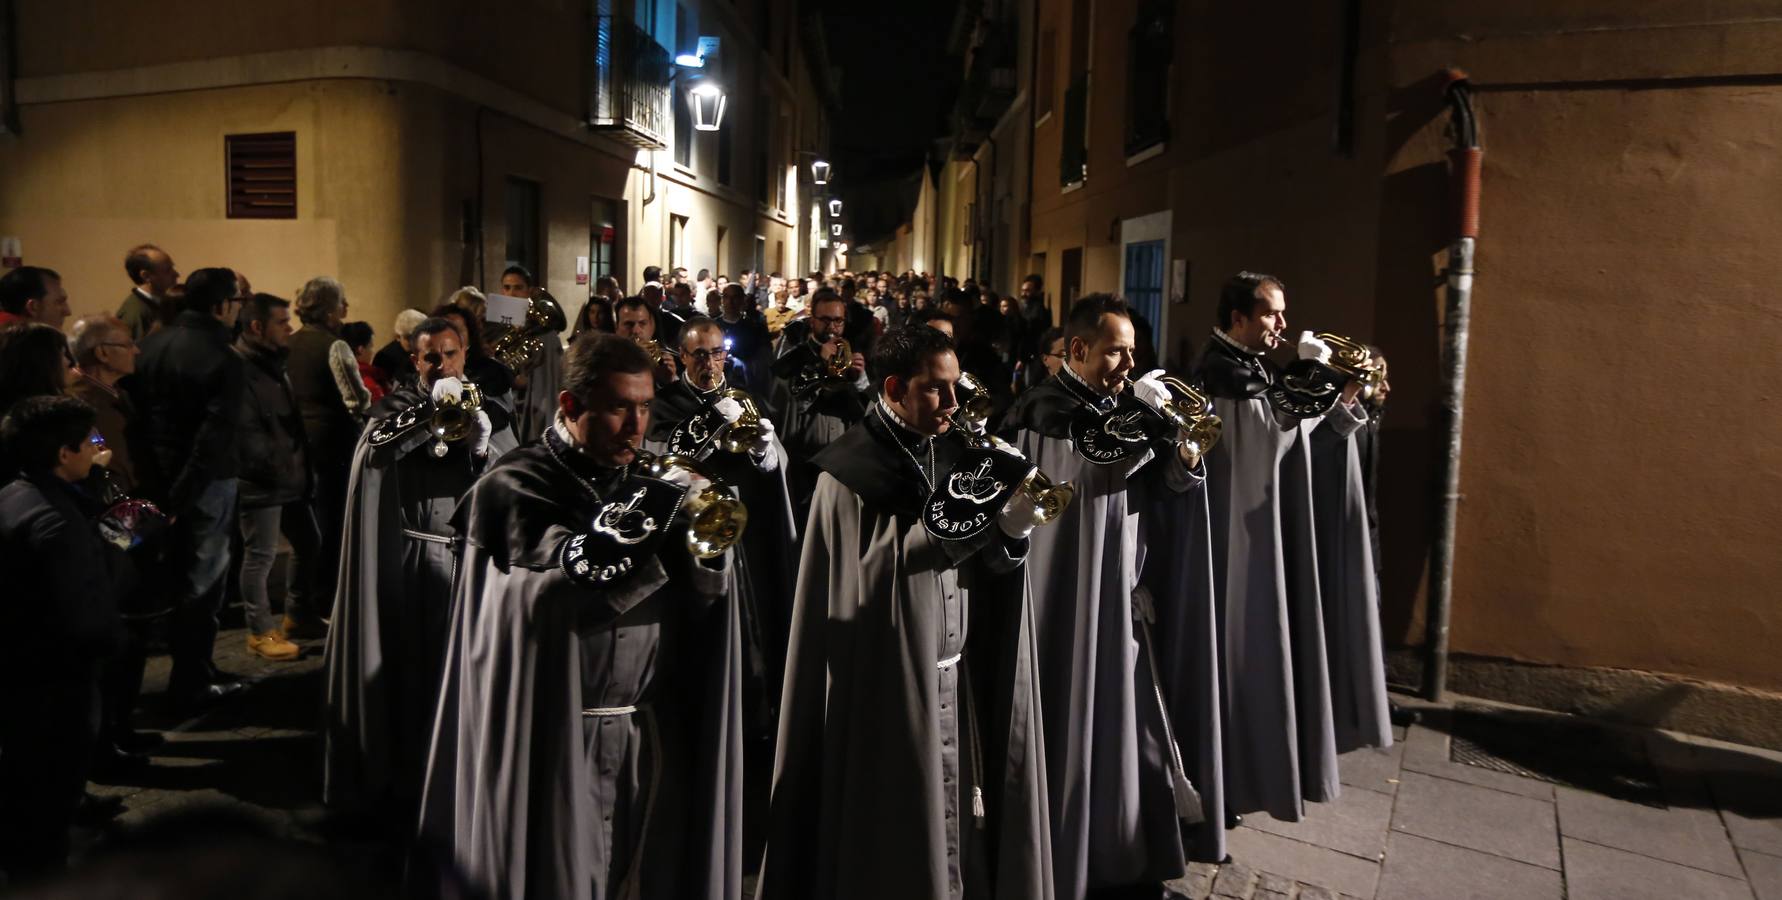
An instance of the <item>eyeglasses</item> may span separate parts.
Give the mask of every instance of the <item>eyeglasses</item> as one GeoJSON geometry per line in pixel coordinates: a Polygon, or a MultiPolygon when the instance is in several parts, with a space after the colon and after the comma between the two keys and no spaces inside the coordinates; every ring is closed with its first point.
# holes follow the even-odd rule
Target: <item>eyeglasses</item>
{"type": "Polygon", "coordinates": [[[696,364],[703,365],[713,360],[720,361],[727,360],[728,352],[724,347],[709,350],[703,349],[688,352],[696,364]]]}
{"type": "Polygon", "coordinates": [[[845,317],[834,317],[812,316],[812,320],[822,322],[833,325],[843,325],[847,322],[845,317]]]}

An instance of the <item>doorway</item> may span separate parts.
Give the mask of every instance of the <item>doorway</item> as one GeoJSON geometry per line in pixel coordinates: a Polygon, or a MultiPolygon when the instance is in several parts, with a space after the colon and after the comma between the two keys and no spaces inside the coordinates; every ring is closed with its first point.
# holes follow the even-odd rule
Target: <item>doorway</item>
{"type": "Polygon", "coordinates": [[[1059,288],[1060,305],[1064,315],[1068,318],[1070,306],[1080,297],[1082,280],[1082,248],[1072,248],[1064,250],[1061,256],[1061,272],[1059,288]]]}

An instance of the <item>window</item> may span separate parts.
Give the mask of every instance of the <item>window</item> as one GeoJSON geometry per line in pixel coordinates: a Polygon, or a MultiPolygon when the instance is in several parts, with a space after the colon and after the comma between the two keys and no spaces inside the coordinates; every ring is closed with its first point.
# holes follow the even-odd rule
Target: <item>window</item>
{"type": "Polygon", "coordinates": [[[1145,0],[1128,35],[1125,152],[1129,157],[1166,141],[1168,137],[1169,97],[1173,42],[1173,0],[1145,0]]]}
{"type": "Polygon", "coordinates": [[[686,267],[686,247],[685,234],[689,217],[671,214],[670,218],[669,241],[669,267],[679,266],[686,267]]]}
{"type": "Polygon", "coordinates": [[[1123,286],[1123,296],[1134,311],[1152,325],[1154,349],[1159,349],[1157,344],[1162,339],[1157,326],[1162,320],[1164,284],[1164,240],[1149,240],[1129,243],[1125,245],[1125,282],[1123,286]]]}
{"type": "Polygon", "coordinates": [[[1057,63],[1056,56],[1057,35],[1055,29],[1044,29],[1040,36],[1036,76],[1036,119],[1042,119],[1051,115],[1054,109],[1056,88],[1055,81],[1057,63]]]}
{"type": "Polygon", "coordinates": [[[716,230],[716,258],[714,264],[714,274],[729,274],[729,233],[727,228],[719,225],[716,230]]]}
{"type": "Polygon", "coordinates": [[[755,246],[753,266],[753,271],[759,275],[763,273],[766,262],[765,258],[766,250],[766,240],[765,236],[757,235],[755,241],[755,246]]]}
{"type": "Polygon", "coordinates": [[[620,218],[618,211],[619,202],[611,199],[595,197],[592,201],[590,237],[590,285],[596,284],[601,277],[613,274],[617,252],[618,229],[620,218]]]}
{"type": "Polygon", "coordinates": [[[539,185],[532,181],[511,177],[506,180],[505,200],[506,222],[506,265],[523,265],[536,276],[543,277],[540,266],[539,215],[539,185]]]}
{"type": "Polygon", "coordinates": [[[283,132],[225,136],[226,175],[228,188],[227,218],[274,219],[297,219],[296,185],[295,132],[283,132]]]}
{"type": "Polygon", "coordinates": [[[1060,137],[1060,187],[1068,187],[1085,182],[1087,175],[1087,137],[1089,74],[1085,72],[1075,78],[1065,92],[1060,137]]]}

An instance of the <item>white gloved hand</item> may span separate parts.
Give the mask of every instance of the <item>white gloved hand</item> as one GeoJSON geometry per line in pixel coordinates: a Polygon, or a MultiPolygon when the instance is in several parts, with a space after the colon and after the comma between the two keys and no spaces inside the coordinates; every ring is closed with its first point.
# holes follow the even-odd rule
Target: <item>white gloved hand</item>
{"type": "Polygon", "coordinates": [[[712,481],[685,468],[676,467],[669,470],[663,476],[663,480],[685,488],[690,496],[695,495],[712,486],[712,481]]]}
{"type": "Polygon", "coordinates": [[[1025,491],[1017,490],[1001,510],[998,517],[998,524],[1003,533],[1011,539],[1018,540],[1028,537],[1037,523],[1039,508],[1025,491]]]}
{"type": "Polygon", "coordinates": [[[758,460],[758,468],[763,472],[775,472],[779,465],[778,454],[774,446],[776,430],[772,422],[765,417],[759,419],[759,434],[749,451],[750,455],[758,460]]]}
{"type": "Polygon", "coordinates": [[[1332,350],[1328,344],[1314,336],[1312,332],[1306,331],[1301,333],[1298,344],[1297,353],[1299,359],[1307,359],[1314,360],[1322,364],[1328,365],[1332,355],[1332,350]]]}
{"type": "Polygon", "coordinates": [[[990,442],[993,449],[997,450],[1023,460],[1026,460],[1024,453],[1016,446],[994,435],[988,435],[987,438],[990,442]]]}
{"type": "Polygon", "coordinates": [[[726,397],[715,403],[713,408],[724,417],[726,423],[734,423],[743,415],[743,409],[740,403],[732,398],[726,397]]]}
{"type": "Polygon", "coordinates": [[[464,388],[463,382],[458,378],[447,376],[435,382],[431,389],[430,396],[433,401],[437,402],[446,397],[461,398],[464,388]]]}
{"type": "Polygon", "coordinates": [[[474,454],[479,457],[487,456],[490,450],[490,442],[492,434],[492,423],[486,412],[479,408],[475,413],[469,437],[474,454]]]}
{"type": "Polygon", "coordinates": [[[1135,397],[1152,408],[1160,410],[1165,402],[1169,401],[1171,397],[1169,390],[1160,380],[1160,376],[1164,373],[1164,369],[1154,369],[1132,383],[1132,390],[1135,397]]]}

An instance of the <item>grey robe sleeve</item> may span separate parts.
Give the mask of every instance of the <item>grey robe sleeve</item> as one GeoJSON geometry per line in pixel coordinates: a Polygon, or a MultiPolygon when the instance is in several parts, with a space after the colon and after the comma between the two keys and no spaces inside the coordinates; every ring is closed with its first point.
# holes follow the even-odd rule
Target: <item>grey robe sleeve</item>
{"type": "Polygon", "coordinates": [[[1345,404],[1339,400],[1323,418],[1321,424],[1329,426],[1339,437],[1348,437],[1365,425],[1369,418],[1361,403],[1345,404]]]}

